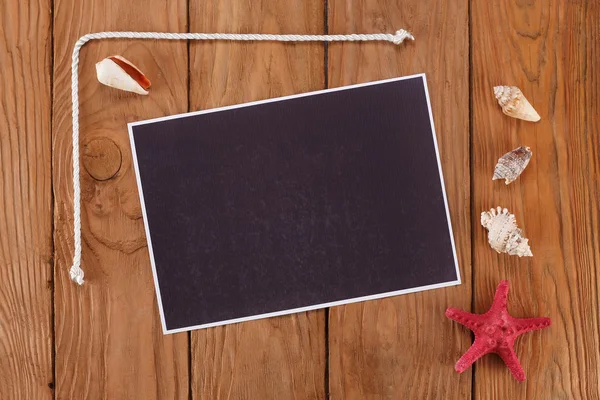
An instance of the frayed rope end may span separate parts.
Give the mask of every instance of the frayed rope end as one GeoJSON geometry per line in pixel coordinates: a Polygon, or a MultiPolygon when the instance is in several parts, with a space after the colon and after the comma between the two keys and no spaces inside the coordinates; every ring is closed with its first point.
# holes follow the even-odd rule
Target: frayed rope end
{"type": "Polygon", "coordinates": [[[80,267],[73,265],[70,269],[69,273],[71,280],[75,282],[79,285],[83,285],[84,281],[84,273],[82,269],[80,267]]]}
{"type": "Polygon", "coordinates": [[[399,29],[401,30],[396,31],[392,41],[393,41],[394,44],[398,45],[402,43],[405,39],[415,40],[413,35],[409,32],[403,29],[399,29]]]}

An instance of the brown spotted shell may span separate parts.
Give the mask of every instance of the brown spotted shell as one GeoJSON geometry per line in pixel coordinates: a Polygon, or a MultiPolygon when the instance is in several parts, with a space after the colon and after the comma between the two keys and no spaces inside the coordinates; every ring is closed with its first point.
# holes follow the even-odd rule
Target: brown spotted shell
{"type": "Polygon", "coordinates": [[[492,180],[505,179],[505,184],[507,185],[517,179],[527,166],[532,156],[532,152],[530,148],[525,146],[522,146],[505,154],[498,160],[492,180]]]}

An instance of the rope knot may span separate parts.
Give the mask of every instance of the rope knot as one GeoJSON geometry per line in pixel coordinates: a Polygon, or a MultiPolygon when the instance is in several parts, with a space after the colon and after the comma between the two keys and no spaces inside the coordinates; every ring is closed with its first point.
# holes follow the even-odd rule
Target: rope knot
{"type": "Polygon", "coordinates": [[[84,274],[83,270],[79,267],[75,265],[74,265],[70,268],[69,273],[71,280],[75,282],[79,285],[83,285],[84,281],[84,274]]]}
{"type": "Polygon", "coordinates": [[[393,37],[392,42],[397,45],[401,44],[405,39],[409,39],[414,40],[414,38],[412,34],[403,29],[399,29],[401,30],[396,31],[394,36],[393,37]]]}

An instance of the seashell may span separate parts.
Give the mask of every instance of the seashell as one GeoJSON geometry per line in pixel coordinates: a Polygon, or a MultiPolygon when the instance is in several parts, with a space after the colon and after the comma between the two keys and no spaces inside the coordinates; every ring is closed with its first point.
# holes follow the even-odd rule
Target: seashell
{"type": "Polygon", "coordinates": [[[141,71],[132,63],[128,60],[120,56],[117,55],[106,58],[96,64],[96,69],[98,81],[103,84],[110,87],[143,95],[148,95],[147,89],[150,87],[151,83],[141,71]]]}
{"type": "Polygon", "coordinates": [[[505,184],[507,185],[517,179],[527,166],[532,156],[531,148],[522,146],[505,154],[498,160],[492,180],[505,179],[505,184]]]}
{"type": "Polygon", "coordinates": [[[502,86],[496,86],[494,89],[494,93],[504,113],[509,116],[528,121],[536,122],[540,120],[540,116],[524,96],[520,89],[516,87],[502,86]]]}
{"type": "Polygon", "coordinates": [[[506,253],[510,255],[526,256],[531,257],[532,253],[528,244],[528,239],[522,236],[522,231],[517,226],[515,216],[509,212],[506,208],[497,207],[485,212],[481,212],[481,223],[488,231],[488,241],[491,247],[499,253],[506,253]]]}

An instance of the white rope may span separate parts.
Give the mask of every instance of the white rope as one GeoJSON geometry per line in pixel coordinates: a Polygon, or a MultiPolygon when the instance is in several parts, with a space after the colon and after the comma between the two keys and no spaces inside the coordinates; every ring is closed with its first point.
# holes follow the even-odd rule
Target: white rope
{"type": "Polygon", "coordinates": [[[337,35],[300,35],[292,34],[286,35],[264,34],[185,33],[135,32],[103,32],[86,34],[77,41],[74,47],[72,57],[72,130],[73,164],[74,240],[74,248],[73,263],[69,271],[71,279],[80,285],[84,283],[84,273],[81,267],[81,219],[79,141],[79,115],[78,72],[80,50],[89,40],[104,39],[145,39],[168,40],[215,40],[238,41],[270,41],[293,42],[324,42],[347,41],[386,41],[399,45],[406,39],[414,40],[413,36],[408,32],[402,29],[393,34],[359,34],[337,35]]]}

